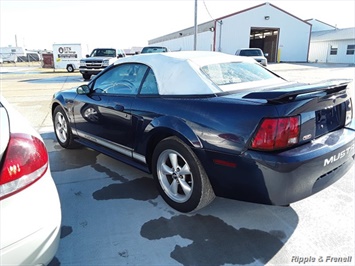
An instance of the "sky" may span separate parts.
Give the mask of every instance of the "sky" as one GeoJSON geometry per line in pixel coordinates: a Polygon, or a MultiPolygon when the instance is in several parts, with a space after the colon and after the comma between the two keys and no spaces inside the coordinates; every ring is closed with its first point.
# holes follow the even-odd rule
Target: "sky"
{"type": "MultiPolygon", "coordinates": [[[[133,47],[142,47],[148,44],[149,40],[177,31],[194,26],[195,16],[195,0],[140,0],[113,0],[109,1],[91,0],[80,1],[48,0],[37,1],[29,0],[20,1],[16,0],[0,0],[0,47],[15,46],[19,46],[28,49],[43,49],[52,50],[53,43],[81,43],[84,50],[90,51],[96,47],[115,47],[125,49],[133,47]]],[[[296,1],[286,0],[268,1],[216,0],[197,0],[197,20],[198,24],[231,14],[263,3],[268,2],[304,20],[314,18],[339,28],[355,27],[355,20],[354,16],[355,0],[342,0],[338,1],[322,0],[300,0],[296,1]]]]}

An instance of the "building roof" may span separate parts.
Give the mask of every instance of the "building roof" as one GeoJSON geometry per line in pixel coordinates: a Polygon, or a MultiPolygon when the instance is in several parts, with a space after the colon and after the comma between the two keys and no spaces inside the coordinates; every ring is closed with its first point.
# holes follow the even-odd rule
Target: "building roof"
{"type": "MultiPolygon", "coordinates": [[[[148,41],[149,44],[153,44],[157,42],[167,41],[168,40],[175,39],[186,36],[193,35],[194,33],[194,27],[195,26],[184,29],[165,35],[148,41]]],[[[198,33],[204,32],[209,30],[212,31],[214,30],[214,20],[213,20],[198,25],[198,33]]]]}
{"type": "Polygon", "coordinates": [[[268,2],[267,2],[260,4],[243,10],[227,15],[216,19],[216,21],[229,17],[243,13],[251,10],[254,9],[264,6],[270,6],[292,17],[298,20],[303,23],[311,25],[311,24],[304,20],[276,6],[268,2]]]}
{"type": "MultiPolygon", "coordinates": [[[[306,24],[311,25],[311,24],[282,9],[268,2],[265,2],[265,3],[254,6],[240,11],[235,12],[231,14],[209,21],[206,22],[198,25],[198,33],[204,32],[207,31],[214,31],[215,23],[220,20],[240,14],[251,10],[265,6],[271,6],[271,7],[276,9],[306,24]]],[[[149,44],[153,44],[159,42],[175,39],[186,36],[193,35],[194,33],[194,26],[189,28],[185,29],[172,33],[153,39],[148,41],[149,44]]]]}
{"type": "Polygon", "coordinates": [[[314,32],[311,33],[311,42],[333,41],[346,40],[353,40],[355,43],[355,27],[351,28],[339,29],[320,31],[314,32]]]}
{"type": "Polygon", "coordinates": [[[336,27],[324,22],[317,19],[311,18],[313,19],[309,19],[305,20],[307,22],[311,24],[312,24],[312,33],[313,31],[317,31],[332,30],[338,28],[336,27]]]}

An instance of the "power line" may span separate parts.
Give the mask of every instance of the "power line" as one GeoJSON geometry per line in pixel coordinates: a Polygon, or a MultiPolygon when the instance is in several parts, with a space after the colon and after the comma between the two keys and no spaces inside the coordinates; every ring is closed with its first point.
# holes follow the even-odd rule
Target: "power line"
{"type": "Polygon", "coordinates": [[[205,2],[205,0],[203,0],[203,3],[208,14],[213,21],[214,19],[210,13],[205,2]]]}

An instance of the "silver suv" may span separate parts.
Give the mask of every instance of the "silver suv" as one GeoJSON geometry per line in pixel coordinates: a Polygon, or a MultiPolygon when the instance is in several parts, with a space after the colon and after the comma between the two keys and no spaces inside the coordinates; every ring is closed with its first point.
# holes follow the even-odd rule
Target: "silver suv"
{"type": "Polygon", "coordinates": [[[245,49],[240,49],[234,54],[240,56],[245,56],[254,58],[256,61],[264,66],[267,66],[267,59],[264,54],[262,50],[258,48],[243,48],[245,49]]]}

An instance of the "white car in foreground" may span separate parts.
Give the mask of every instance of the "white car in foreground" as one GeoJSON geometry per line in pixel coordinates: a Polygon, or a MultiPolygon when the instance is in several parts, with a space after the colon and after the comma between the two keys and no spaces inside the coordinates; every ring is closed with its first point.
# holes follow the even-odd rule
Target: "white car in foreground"
{"type": "Polygon", "coordinates": [[[58,193],[50,172],[48,153],[41,137],[9,104],[5,99],[0,96],[0,265],[47,265],[52,260],[56,253],[60,238],[61,216],[61,208],[58,193]]]}

